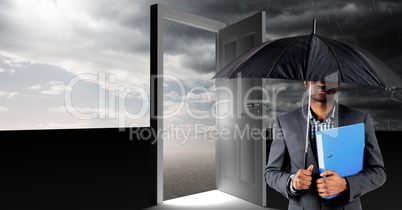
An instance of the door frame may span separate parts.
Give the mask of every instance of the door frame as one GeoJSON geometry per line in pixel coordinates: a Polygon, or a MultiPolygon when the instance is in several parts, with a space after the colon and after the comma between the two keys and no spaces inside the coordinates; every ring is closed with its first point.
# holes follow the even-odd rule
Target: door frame
{"type": "MultiPolygon", "coordinates": [[[[150,5],[150,78],[150,127],[156,134],[159,129],[163,129],[163,78],[164,74],[163,67],[164,60],[163,59],[164,52],[163,43],[164,30],[163,29],[163,20],[168,20],[215,33],[216,35],[216,45],[219,46],[218,34],[219,30],[226,27],[226,24],[221,22],[199,16],[171,8],[158,4],[150,5]]],[[[163,203],[163,140],[161,136],[155,135],[155,144],[151,148],[151,159],[156,165],[156,169],[152,169],[151,171],[153,175],[152,179],[154,184],[151,188],[151,201],[156,204],[160,204],[163,203]]],[[[219,67],[219,49],[216,47],[216,72],[219,67]]]]}

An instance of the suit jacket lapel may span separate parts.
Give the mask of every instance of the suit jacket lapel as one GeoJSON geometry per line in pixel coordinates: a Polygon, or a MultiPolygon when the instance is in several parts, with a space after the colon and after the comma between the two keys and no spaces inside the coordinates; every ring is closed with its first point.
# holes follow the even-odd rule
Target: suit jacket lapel
{"type": "Polygon", "coordinates": [[[346,124],[345,119],[346,112],[345,108],[341,105],[338,104],[338,106],[336,110],[338,110],[335,114],[335,119],[336,117],[335,123],[335,127],[344,126],[346,124]]]}

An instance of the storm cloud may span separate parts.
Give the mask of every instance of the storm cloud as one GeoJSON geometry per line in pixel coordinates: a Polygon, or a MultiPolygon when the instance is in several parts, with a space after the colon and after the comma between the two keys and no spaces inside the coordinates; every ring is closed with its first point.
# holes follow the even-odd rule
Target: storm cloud
{"type": "MultiPolygon", "coordinates": [[[[104,73],[108,76],[113,75],[115,79],[102,88],[139,86],[149,93],[150,57],[150,5],[160,4],[215,20],[229,25],[261,11],[266,11],[266,41],[292,36],[310,34],[312,30],[312,20],[317,19],[316,33],[361,47],[377,56],[399,75],[402,75],[402,15],[402,2],[394,0],[374,0],[370,1],[356,0],[343,1],[289,0],[285,1],[275,0],[225,0],[219,1],[145,0],[135,1],[121,0],[113,1],[107,0],[77,1],[40,0],[36,1],[0,1],[1,10],[0,15],[0,74],[4,81],[0,90],[6,93],[15,92],[19,95],[13,98],[1,98],[2,115],[13,116],[17,113],[29,116],[30,111],[22,111],[26,106],[15,106],[24,98],[34,98],[37,102],[27,109],[40,110],[35,116],[50,116],[39,118],[65,125],[106,126],[113,126],[116,120],[104,119],[94,122],[73,120],[64,123],[64,117],[49,115],[48,111],[64,105],[61,96],[48,93],[60,93],[62,87],[77,75],[104,73]],[[49,102],[52,97],[55,101],[49,102]]],[[[211,78],[215,72],[215,34],[172,22],[164,21],[165,32],[164,39],[166,73],[180,77],[188,92],[193,87],[202,87],[213,91],[214,82],[211,78]]],[[[370,112],[377,130],[402,130],[401,90],[389,91],[372,87],[345,86],[339,93],[339,100],[348,105],[370,112]]],[[[282,86],[287,88],[280,93],[276,113],[282,113],[294,108],[302,102],[295,101],[301,99],[304,90],[294,83],[281,81],[281,83],[269,82],[269,88],[282,86]]],[[[77,104],[82,104],[79,109],[93,110],[99,108],[99,103],[87,100],[96,100],[98,92],[92,83],[83,85],[91,87],[91,91],[77,91],[77,104]]],[[[211,104],[198,104],[193,106],[195,112],[206,112],[211,104]]],[[[149,114],[142,119],[133,122],[143,126],[149,126],[149,114]]],[[[38,127],[47,123],[33,121],[26,126],[38,127]]],[[[14,128],[21,126],[24,118],[13,123],[14,128]]],[[[166,97],[178,90],[174,88],[165,93],[166,97]]],[[[167,98],[167,104],[178,103],[167,98]]],[[[186,118],[185,123],[192,123],[186,118]]],[[[210,125],[213,121],[205,123],[210,125]]]]}

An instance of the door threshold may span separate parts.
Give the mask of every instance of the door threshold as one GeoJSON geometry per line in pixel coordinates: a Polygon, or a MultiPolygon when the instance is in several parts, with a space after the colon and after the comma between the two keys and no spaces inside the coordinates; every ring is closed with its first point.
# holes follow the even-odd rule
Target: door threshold
{"type": "Polygon", "coordinates": [[[230,210],[245,210],[243,209],[252,210],[277,210],[260,206],[254,204],[244,200],[223,192],[218,190],[213,190],[204,192],[186,196],[172,199],[164,201],[162,204],[145,209],[148,210],[205,210],[209,209],[230,210]]]}

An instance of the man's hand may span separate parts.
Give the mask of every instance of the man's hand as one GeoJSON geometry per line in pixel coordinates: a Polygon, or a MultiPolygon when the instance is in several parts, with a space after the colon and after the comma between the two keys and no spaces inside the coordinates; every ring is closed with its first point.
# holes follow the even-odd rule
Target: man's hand
{"type": "Polygon", "coordinates": [[[312,181],[312,175],[313,165],[311,165],[307,168],[309,169],[299,169],[292,181],[292,185],[295,190],[305,190],[309,189],[310,186],[312,181]]]}
{"type": "Polygon", "coordinates": [[[317,184],[318,192],[321,197],[326,197],[334,195],[342,192],[348,189],[347,184],[347,183],[345,179],[337,174],[336,172],[328,170],[327,170],[320,174],[321,178],[322,177],[326,176],[317,180],[317,184]]]}

